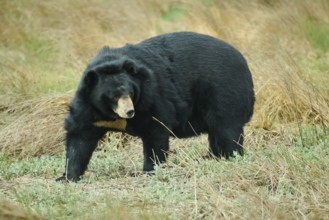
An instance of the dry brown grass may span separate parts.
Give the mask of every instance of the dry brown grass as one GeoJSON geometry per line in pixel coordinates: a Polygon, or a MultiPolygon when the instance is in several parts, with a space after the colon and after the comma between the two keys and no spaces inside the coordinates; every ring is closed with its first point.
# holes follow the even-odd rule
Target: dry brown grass
{"type": "Polygon", "coordinates": [[[36,156],[46,154],[55,154],[63,151],[63,141],[64,133],[63,124],[67,109],[67,105],[72,95],[60,95],[58,96],[47,97],[37,98],[39,99],[25,101],[10,107],[6,110],[7,114],[14,114],[17,118],[6,127],[0,130],[0,150],[11,156],[18,157],[25,157],[36,156]]]}
{"type": "Polygon", "coordinates": [[[8,201],[3,199],[1,200],[0,201],[0,219],[5,220],[41,220],[42,218],[35,214],[25,208],[21,207],[21,206],[8,201]]]}

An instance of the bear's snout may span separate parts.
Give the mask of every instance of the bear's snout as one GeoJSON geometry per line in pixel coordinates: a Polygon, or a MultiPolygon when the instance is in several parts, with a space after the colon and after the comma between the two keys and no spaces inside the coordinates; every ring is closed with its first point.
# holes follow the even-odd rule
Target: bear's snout
{"type": "Polygon", "coordinates": [[[115,113],[117,114],[122,118],[133,118],[135,114],[134,106],[132,101],[129,95],[123,95],[125,96],[121,96],[118,100],[116,108],[114,110],[115,113]]]}

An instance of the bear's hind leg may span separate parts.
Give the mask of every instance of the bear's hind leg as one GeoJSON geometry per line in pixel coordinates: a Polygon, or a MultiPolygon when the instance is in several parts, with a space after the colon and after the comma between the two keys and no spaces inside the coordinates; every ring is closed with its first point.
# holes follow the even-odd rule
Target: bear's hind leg
{"type": "Polygon", "coordinates": [[[237,152],[241,155],[243,155],[243,140],[244,142],[243,135],[243,128],[241,127],[224,127],[226,128],[221,127],[221,128],[214,129],[214,131],[209,131],[209,136],[208,136],[210,151],[212,154],[218,157],[223,157],[228,158],[234,156],[234,152],[236,151],[237,152]]]}
{"type": "MultiPolygon", "coordinates": [[[[217,142],[220,141],[216,139],[218,139],[215,134],[210,133],[208,134],[209,150],[210,156],[213,155],[217,157],[220,157],[219,148],[217,142]]],[[[208,157],[207,155],[206,157],[208,157]]]]}

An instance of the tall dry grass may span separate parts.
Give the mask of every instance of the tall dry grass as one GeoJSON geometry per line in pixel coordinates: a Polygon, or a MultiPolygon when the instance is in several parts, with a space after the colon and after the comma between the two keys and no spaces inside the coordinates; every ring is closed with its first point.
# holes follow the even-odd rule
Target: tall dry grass
{"type": "Polygon", "coordinates": [[[313,32],[309,32],[309,25],[317,25],[329,24],[329,3],[325,0],[315,2],[306,0],[298,1],[281,0],[277,1],[254,0],[250,1],[176,1],[172,0],[162,1],[116,1],[84,0],[77,2],[60,0],[56,1],[41,1],[34,0],[27,2],[4,1],[0,10],[0,43],[0,79],[1,83],[0,96],[0,123],[1,149],[6,152],[20,152],[24,155],[33,155],[45,153],[58,152],[61,145],[62,121],[69,98],[64,92],[71,89],[75,89],[81,73],[89,59],[102,45],[120,46],[128,42],[133,43],[138,42],[148,37],[171,31],[194,31],[212,35],[227,41],[237,47],[246,56],[253,73],[257,98],[254,116],[248,129],[255,139],[270,139],[287,125],[299,126],[304,123],[321,125],[324,130],[329,126],[329,62],[325,39],[321,50],[317,45],[317,38],[312,37],[313,32]],[[27,111],[18,112],[27,102],[32,107],[27,111]],[[39,98],[44,94],[52,98],[39,98]],[[11,114],[13,106],[17,114],[11,114]]]}
{"type": "Polygon", "coordinates": [[[16,116],[14,120],[0,131],[1,137],[0,142],[1,150],[8,155],[21,158],[23,157],[36,156],[46,154],[55,154],[63,151],[64,129],[64,118],[67,111],[67,105],[72,95],[67,95],[63,95],[39,98],[38,99],[21,102],[10,107],[6,110],[7,114],[12,114],[16,116]]]}

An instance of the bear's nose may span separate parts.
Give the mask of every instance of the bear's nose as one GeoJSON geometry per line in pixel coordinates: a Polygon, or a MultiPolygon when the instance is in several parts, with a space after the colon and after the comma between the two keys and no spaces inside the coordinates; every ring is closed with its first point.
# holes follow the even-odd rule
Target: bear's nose
{"type": "Polygon", "coordinates": [[[130,110],[126,113],[128,117],[128,118],[132,118],[134,116],[135,112],[134,110],[130,110]]]}

